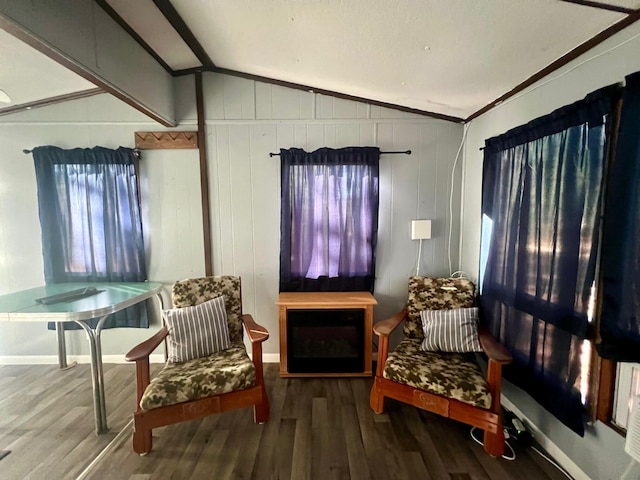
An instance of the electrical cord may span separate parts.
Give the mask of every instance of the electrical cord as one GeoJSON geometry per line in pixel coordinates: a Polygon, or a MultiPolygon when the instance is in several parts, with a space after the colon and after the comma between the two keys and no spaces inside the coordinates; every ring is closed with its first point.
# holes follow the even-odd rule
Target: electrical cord
{"type": "MultiPolygon", "coordinates": [[[[512,461],[516,459],[516,455],[514,450],[512,446],[506,440],[509,436],[507,432],[505,431],[505,445],[509,451],[509,455],[503,454],[501,458],[507,460],[512,461]]],[[[474,434],[475,431],[478,430],[476,427],[472,427],[470,433],[471,438],[480,445],[484,445],[483,441],[476,437],[474,434]]]]}
{"type": "Polygon", "coordinates": [[[451,249],[452,239],[453,211],[453,202],[454,182],[455,172],[458,160],[460,156],[461,151],[465,143],[468,130],[468,124],[465,124],[463,128],[463,136],[455,157],[452,169],[451,180],[451,185],[449,203],[449,224],[448,247],[448,263],[450,273],[452,270],[451,249]]]}
{"type": "MultiPolygon", "coordinates": [[[[569,479],[572,480],[571,475],[555,461],[539,449],[532,445],[531,446],[532,450],[544,459],[551,464],[569,479]]],[[[505,445],[509,452],[508,456],[505,452],[502,456],[503,459],[512,461],[516,459],[516,455],[514,450],[507,440],[511,437],[505,428],[505,445]]],[[[477,429],[476,427],[472,427],[470,431],[470,435],[473,440],[480,445],[483,445],[483,441],[475,436],[474,433],[477,429]]]]}
{"type": "Polygon", "coordinates": [[[557,463],[543,452],[532,445],[531,447],[534,452],[535,452],[550,463],[555,467],[568,478],[572,480],[572,478],[570,474],[557,463]]]}
{"type": "Polygon", "coordinates": [[[419,239],[419,246],[417,258],[416,263],[416,271],[415,276],[419,276],[420,274],[421,253],[422,247],[422,239],[419,239]]]}
{"type": "Polygon", "coordinates": [[[465,272],[461,270],[460,270],[452,273],[451,272],[450,278],[470,278],[468,274],[465,272]]]}

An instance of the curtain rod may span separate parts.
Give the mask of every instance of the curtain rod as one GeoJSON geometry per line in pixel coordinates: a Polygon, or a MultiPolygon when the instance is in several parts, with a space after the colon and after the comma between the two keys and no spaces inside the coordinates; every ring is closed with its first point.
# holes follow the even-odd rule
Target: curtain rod
{"type": "MultiPolygon", "coordinates": [[[[381,155],[386,154],[402,154],[411,155],[413,151],[409,150],[404,150],[406,151],[391,151],[385,152],[381,151],[380,153],[381,155]]],[[[272,157],[276,156],[280,156],[280,154],[278,153],[269,153],[269,156],[272,157]]]]}
{"type": "MultiPolygon", "coordinates": [[[[141,153],[139,149],[133,149],[134,154],[139,160],[141,157],[141,153]]],[[[25,154],[31,154],[33,150],[25,149],[24,149],[21,151],[25,154]]]]}

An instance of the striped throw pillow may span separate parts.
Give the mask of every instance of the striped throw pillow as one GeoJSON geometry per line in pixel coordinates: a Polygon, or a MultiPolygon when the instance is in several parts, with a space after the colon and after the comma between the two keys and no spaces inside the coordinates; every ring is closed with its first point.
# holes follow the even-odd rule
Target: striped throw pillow
{"type": "Polygon", "coordinates": [[[425,351],[458,352],[474,352],[482,350],[478,337],[478,307],[467,308],[436,310],[425,310],[420,312],[424,335],[424,339],[421,344],[421,349],[425,351]]]}
{"type": "Polygon", "coordinates": [[[166,325],[169,331],[168,340],[168,362],[177,363],[207,356],[230,347],[230,341],[224,297],[220,296],[212,300],[193,306],[166,310],[163,312],[166,325]]]}

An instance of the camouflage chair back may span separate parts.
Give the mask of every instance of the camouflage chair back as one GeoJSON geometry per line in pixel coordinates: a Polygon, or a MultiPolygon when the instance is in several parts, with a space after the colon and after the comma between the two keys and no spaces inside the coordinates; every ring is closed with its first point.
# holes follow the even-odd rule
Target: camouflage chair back
{"type": "Polygon", "coordinates": [[[474,338],[460,347],[432,337],[443,331],[447,333],[446,338],[462,338],[462,332],[456,331],[458,322],[466,329],[477,322],[470,316],[478,314],[475,308],[475,285],[467,278],[448,278],[410,277],[408,285],[408,302],[405,309],[392,317],[374,325],[374,333],[379,336],[377,370],[370,397],[370,406],[377,413],[384,413],[384,397],[392,398],[484,430],[484,451],[493,456],[501,456],[504,451],[504,436],[501,417],[500,396],[502,365],[512,361],[509,352],[493,338],[489,332],[480,326],[477,330],[473,327],[474,338]],[[389,354],[389,335],[404,321],[404,340],[389,354]],[[489,360],[486,376],[477,362],[477,355],[470,352],[482,350],[489,360]],[[425,339],[421,312],[425,312],[426,322],[436,322],[440,330],[429,330],[429,338],[425,339]]]}
{"type": "MultiPolygon", "coordinates": [[[[172,290],[173,310],[165,311],[165,319],[176,318],[175,329],[171,329],[172,323],[163,326],[157,334],[134,348],[126,356],[127,361],[136,361],[137,400],[138,404],[134,416],[133,450],[142,456],[152,449],[152,429],[233,409],[253,406],[255,423],[265,423],[269,416],[269,404],[264,383],[262,357],[262,342],[268,339],[268,331],[254,321],[251,315],[242,313],[241,282],[239,277],[229,276],[219,276],[190,279],[176,282],[172,290]],[[223,296],[224,308],[219,303],[220,320],[226,316],[226,326],[228,330],[228,341],[223,344],[220,350],[193,358],[173,358],[171,351],[172,342],[179,346],[180,327],[186,328],[191,310],[201,309],[223,296]],[[151,380],[149,365],[149,355],[166,339],[170,345],[169,360],[161,371],[151,380]],[[243,325],[252,346],[252,360],[248,356],[243,340],[243,325]]],[[[200,318],[202,310],[198,310],[191,316],[200,318]]]]}

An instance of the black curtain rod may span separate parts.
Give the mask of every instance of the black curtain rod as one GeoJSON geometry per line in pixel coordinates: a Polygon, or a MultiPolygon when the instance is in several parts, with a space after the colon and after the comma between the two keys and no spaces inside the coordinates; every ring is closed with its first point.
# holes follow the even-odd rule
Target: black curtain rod
{"type": "MultiPolygon", "coordinates": [[[[134,154],[139,160],[141,157],[141,153],[139,149],[133,149],[134,154]]],[[[32,152],[33,151],[28,149],[24,149],[21,151],[25,154],[31,154],[32,152]]]]}
{"type": "MultiPolygon", "coordinates": [[[[391,151],[385,152],[381,151],[380,153],[381,155],[386,154],[402,154],[411,155],[413,151],[409,150],[404,150],[406,151],[391,151]]],[[[272,157],[276,156],[280,156],[280,154],[278,153],[269,153],[269,156],[272,157]]]]}

